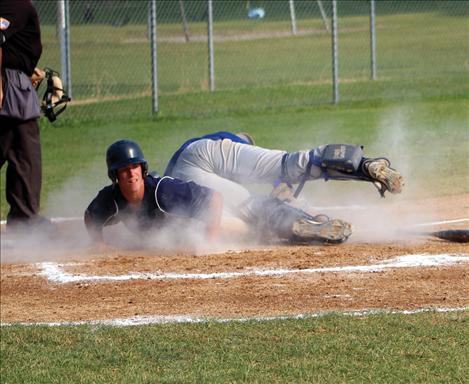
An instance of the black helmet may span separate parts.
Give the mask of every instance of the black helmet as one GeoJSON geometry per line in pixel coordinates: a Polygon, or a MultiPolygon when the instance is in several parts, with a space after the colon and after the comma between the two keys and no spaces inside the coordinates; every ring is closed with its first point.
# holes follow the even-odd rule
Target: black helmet
{"type": "Polygon", "coordinates": [[[141,149],[137,143],[129,140],[119,140],[108,147],[106,154],[106,159],[109,178],[115,183],[117,179],[117,170],[132,164],[142,164],[142,172],[143,176],[146,176],[148,171],[148,166],[141,149]]]}

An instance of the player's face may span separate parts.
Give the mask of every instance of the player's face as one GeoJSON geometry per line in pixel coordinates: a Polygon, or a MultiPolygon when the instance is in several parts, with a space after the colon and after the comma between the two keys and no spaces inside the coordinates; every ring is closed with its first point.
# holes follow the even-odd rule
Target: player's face
{"type": "Polygon", "coordinates": [[[126,196],[138,193],[142,190],[143,183],[142,170],[141,164],[131,164],[127,166],[118,170],[117,175],[118,183],[122,193],[126,196]]]}

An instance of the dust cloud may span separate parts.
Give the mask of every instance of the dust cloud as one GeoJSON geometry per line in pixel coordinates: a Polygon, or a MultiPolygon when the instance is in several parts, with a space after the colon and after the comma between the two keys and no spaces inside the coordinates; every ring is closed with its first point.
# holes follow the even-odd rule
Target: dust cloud
{"type": "Polygon", "coordinates": [[[67,255],[80,256],[91,244],[83,223],[83,214],[85,209],[98,189],[91,192],[92,188],[86,178],[78,177],[73,177],[66,182],[62,188],[51,193],[48,200],[44,205],[46,209],[40,214],[51,219],[52,224],[41,223],[23,228],[8,229],[2,227],[1,234],[1,263],[35,262],[49,260],[57,261],[67,259],[67,255]]]}
{"type": "MultiPolygon", "coordinates": [[[[405,231],[419,223],[430,222],[440,219],[431,204],[422,199],[416,199],[423,190],[416,169],[419,165],[411,163],[417,159],[413,151],[412,140],[411,111],[405,108],[392,108],[384,114],[378,124],[377,134],[365,145],[365,157],[387,157],[395,168],[404,175],[405,185],[401,194],[393,195],[387,192],[384,200],[371,183],[355,181],[328,181],[318,180],[308,182],[295,205],[314,215],[320,213],[349,222],[354,227],[350,242],[416,241],[414,237],[405,237],[405,231]]],[[[60,190],[52,192],[45,206],[45,216],[55,218],[59,228],[58,233],[51,234],[38,228],[26,234],[11,237],[1,232],[1,262],[29,262],[86,257],[97,252],[91,243],[82,220],[84,210],[96,194],[108,181],[103,174],[103,164],[93,164],[86,176],[75,176],[69,179],[60,190]]],[[[205,227],[200,221],[185,219],[143,236],[136,236],[121,224],[105,228],[105,241],[115,249],[152,249],[187,252],[198,255],[250,248],[260,246],[257,233],[252,233],[243,222],[230,215],[225,215],[222,224],[222,235],[220,241],[209,245],[205,239],[205,227]]],[[[426,170],[438,166],[441,154],[431,151],[425,155],[426,170]]],[[[322,142],[311,143],[311,148],[323,144],[342,141],[338,137],[331,138],[320,132],[322,142]]],[[[270,193],[270,186],[265,186],[264,193],[270,193]]],[[[297,149],[304,149],[304,143],[297,149]]]]}
{"type": "MultiPolygon", "coordinates": [[[[353,232],[349,241],[372,242],[395,241],[399,242],[416,241],[415,237],[409,236],[410,230],[418,224],[436,220],[437,216],[431,204],[426,205],[424,200],[417,198],[425,195],[424,187],[420,183],[415,171],[416,164],[411,163],[416,160],[413,155],[412,128],[410,121],[411,111],[405,108],[393,108],[384,114],[378,124],[377,133],[364,147],[365,157],[387,157],[391,162],[391,166],[400,172],[404,178],[404,186],[400,194],[385,193],[385,198],[381,197],[372,183],[357,181],[330,181],[326,182],[319,180],[311,182],[298,203],[305,209],[314,214],[323,213],[333,218],[342,219],[352,224],[353,232]]],[[[437,166],[439,154],[435,153],[432,159],[431,155],[426,156],[425,161],[427,167],[432,168],[432,163],[437,166]]]]}
{"type": "MultiPolygon", "coordinates": [[[[45,261],[54,261],[77,260],[99,254],[113,254],[123,250],[150,250],[183,252],[198,255],[218,253],[245,248],[247,243],[254,247],[254,242],[248,240],[247,227],[240,221],[228,215],[224,215],[220,240],[209,244],[205,237],[205,226],[201,221],[188,219],[176,218],[161,228],[143,233],[135,233],[121,223],[104,228],[104,239],[107,247],[97,247],[92,243],[84,225],[83,216],[86,207],[97,194],[97,192],[110,182],[100,174],[95,177],[96,172],[89,172],[90,176],[73,176],[59,189],[50,193],[43,212],[44,216],[51,218],[55,225],[55,229],[50,229],[40,225],[21,231],[9,232],[2,228],[0,245],[1,255],[1,263],[27,263],[45,261]]],[[[102,164],[95,165],[95,169],[103,169],[102,164]]]]}

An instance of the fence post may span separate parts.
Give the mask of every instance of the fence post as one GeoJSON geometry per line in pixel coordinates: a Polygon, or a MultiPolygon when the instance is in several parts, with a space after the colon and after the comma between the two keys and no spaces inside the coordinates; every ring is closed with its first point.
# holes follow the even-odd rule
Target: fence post
{"type": "Polygon", "coordinates": [[[150,32],[151,66],[151,71],[152,93],[152,114],[156,114],[159,110],[158,99],[158,89],[157,66],[157,28],[156,5],[156,0],[150,0],[150,32]]]}
{"type": "Polygon", "coordinates": [[[332,0],[332,64],[333,86],[333,103],[338,105],[339,99],[339,91],[338,86],[339,88],[338,69],[338,46],[337,23],[337,0],[332,0]]]}
{"type": "Polygon", "coordinates": [[[370,0],[370,52],[371,58],[370,56],[371,64],[371,78],[372,80],[376,80],[376,41],[375,18],[375,0],[370,0]]]}
{"type": "Polygon", "coordinates": [[[208,42],[209,64],[209,90],[214,92],[215,88],[214,62],[213,32],[213,13],[212,0],[208,0],[207,4],[208,10],[207,8],[208,20],[208,42]]]}
{"type": "Polygon", "coordinates": [[[187,42],[191,41],[190,40],[189,30],[186,16],[185,11],[184,5],[184,1],[183,0],[179,0],[179,8],[183,25],[183,29],[186,43],[187,42]]]}
{"type": "Polygon", "coordinates": [[[317,0],[317,4],[318,4],[321,15],[326,31],[329,32],[330,28],[329,29],[329,25],[326,14],[323,7],[321,0],[317,0]]]}
{"type": "Polygon", "coordinates": [[[296,17],[295,13],[294,0],[289,0],[290,11],[291,25],[292,34],[295,35],[297,34],[296,17]]]}
{"type": "Polygon", "coordinates": [[[70,39],[69,41],[70,33],[69,4],[69,0],[58,0],[59,26],[59,34],[61,50],[61,74],[64,85],[67,90],[69,96],[72,97],[71,69],[70,58],[70,39]]]}

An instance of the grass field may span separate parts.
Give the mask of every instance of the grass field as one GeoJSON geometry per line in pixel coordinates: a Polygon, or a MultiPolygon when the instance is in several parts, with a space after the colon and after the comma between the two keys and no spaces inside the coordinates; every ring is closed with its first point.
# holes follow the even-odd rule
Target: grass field
{"type": "Polygon", "coordinates": [[[340,315],[331,315],[315,319],[258,322],[254,321],[245,322],[163,325],[121,328],[112,328],[100,326],[58,327],[10,327],[1,329],[1,374],[3,383],[186,383],[269,382],[300,383],[464,383],[469,375],[469,313],[458,314],[378,315],[367,317],[351,317],[340,315]]]}

